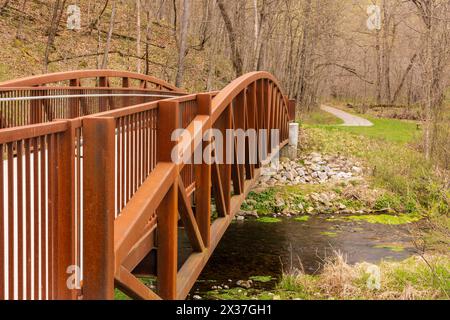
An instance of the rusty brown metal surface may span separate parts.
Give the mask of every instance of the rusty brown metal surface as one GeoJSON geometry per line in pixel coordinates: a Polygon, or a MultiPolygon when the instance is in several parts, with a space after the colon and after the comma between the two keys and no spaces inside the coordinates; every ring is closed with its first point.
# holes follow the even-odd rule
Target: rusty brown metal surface
{"type": "Polygon", "coordinates": [[[89,83],[99,84],[102,80],[105,87],[108,81],[110,86],[113,83],[107,79],[116,78],[120,80],[126,79],[121,86],[141,88],[151,88],[169,91],[182,92],[182,90],[160,79],[154,77],[132,72],[101,69],[99,70],[81,70],[46,74],[2,82],[0,82],[0,87],[21,87],[25,86],[29,87],[47,85],[59,85],[63,84],[75,86],[81,86],[84,81],[92,80],[89,83]]]}
{"type": "MultiPolygon", "coordinates": [[[[196,148],[203,150],[215,142],[210,137],[204,142],[198,137],[213,127],[223,132],[228,129],[280,129],[281,148],[288,140],[288,125],[294,111],[291,103],[283,94],[276,79],[267,72],[250,73],[234,81],[220,92],[189,95],[157,79],[106,70],[105,72],[89,71],[40,76],[0,84],[0,96],[19,96],[25,92],[27,97],[48,96],[47,100],[16,101],[0,110],[1,125],[8,128],[0,129],[0,152],[3,157],[0,167],[0,207],[2,218],[0,222],[0,278],[0,299],[113,299],[114,285],[135,299],[183,299],[188,293],[259,174],[261,163],[272,156],[268,140],[268,154],[255,165],[248,161],[249,140],[245,141],[247,159],[244,164],[174,164],[170,155],[174,147],[182,155],[193,154],[196,148]],[[132,270],[152,251],[156,251],[157,259],[156,272],[158,287],[156,293],[142,284],[132,270]],[[87,97],[69,97],[65,100],[51,99],[59,94],[86,95],[93,92],[166,93],[173,97],[148,101],[128,96],[118,98],[103,96],[91,100],[87,97]],[[178,244],[179,225],[187,231],[194,252],[178,271],[178,244]],[[81,289],[66,287],[68,265],[80,266],[82,275],[81,289]],[[180,139],[190,139],[187,144],[179,145],[171,139],[172,131],[180,128],[187,129],[180,139]],[[219,218],[212,220],[211,198],[215,199],[219,218]],[[7,261],[14,261],[15,237],[20,258],[17,265],[7,261]],[[195,131],[194,120],[200,124],[201,132],[195,131]],[[14,234],[14,223],[18,223],[18,235],[14,234]]],[[[236,150],[224,144],[224,156],[236,160],[236,150]]]]}
{"type": "Polygon", "coordinates": [[[88,262],[84,264],[83,281],[83,299],[114,299],[114,293],[114,193],[115,189],[114,174],[115,122],[113,118],[105,118],[91,117],[83,120],[83,135],[85,140],[83,157],[84,179],[83,187],[84,201],[84,221],[83,225],[84,237],[84,259],[88,262]]]}
{"type": "Polygon", "coordinates": [[[134,88],[93,88],[71,87],[7,88],[0,88],[0,128],[8,128],[46,122],[50,122],[56,119],[71,119],[123,108],[134,105],[156,101],[167,98],[174,97],[183,96],[184,93],[169,91],[154,90],[134,88]]]}

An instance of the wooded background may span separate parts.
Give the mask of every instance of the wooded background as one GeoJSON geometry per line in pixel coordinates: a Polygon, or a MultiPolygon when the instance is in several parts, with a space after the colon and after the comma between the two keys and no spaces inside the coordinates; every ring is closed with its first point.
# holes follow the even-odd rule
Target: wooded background
{"type": "Polygon", "coordinates": [[[338,1],[320,0],[89,0],[0,0],[0,80],[41,73],[74,69],[105,68],[128,70],[151,74],[192,91],[206,91],[219,89],[241,74],[255,70],[271,71],[280,81],[290,97],[296,99],[302,110],[309,110],[318,105],[321,100],[330,98],[389,106],[396,105],[420,107],[420,115],[425,124],[424,147],[428,155],[433,150],[434,138],[442,128],[446,104],[445,95],[449,80],[450,40],[450,0],[342,0],[338,1]],[[67,29],[67,5],[78,5],[81,11],[81,30],[67,29]],[[368,5],[380,6],[381,28],[369,28],[367,22],[372,13],[368,13],[368,5]]]}

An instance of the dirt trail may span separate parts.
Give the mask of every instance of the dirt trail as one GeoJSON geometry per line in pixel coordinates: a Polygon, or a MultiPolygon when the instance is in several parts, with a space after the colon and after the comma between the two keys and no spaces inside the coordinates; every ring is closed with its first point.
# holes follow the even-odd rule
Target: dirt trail
{"type": "Polygon", "coordinates": [[[373,123],[368,120],[351,114],[336,108],[324,105],[323,106],[322,104],[321,109],[329,113],[330,113],[344,121],[343,126],[373,126],[373,123]]]}

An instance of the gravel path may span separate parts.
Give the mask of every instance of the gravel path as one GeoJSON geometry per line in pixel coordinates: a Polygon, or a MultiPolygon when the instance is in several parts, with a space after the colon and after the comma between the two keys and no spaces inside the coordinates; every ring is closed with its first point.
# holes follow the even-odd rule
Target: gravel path
{"type": "Polygon", "coordinates": [[[321,108],[323,110],[334,115],[335,116],[343,120],[344,122],[343,126],[373,126],[373,123],[368,120],[348,113],[339,109],[332,107],[324,105],[322,105],[321,108]]]}

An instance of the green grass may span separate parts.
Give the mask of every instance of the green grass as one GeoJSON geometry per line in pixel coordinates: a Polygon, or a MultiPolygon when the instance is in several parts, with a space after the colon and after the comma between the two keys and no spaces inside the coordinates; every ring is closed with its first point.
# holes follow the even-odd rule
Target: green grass
{"type": "Polygon", "coordinates": [[[433,166],[421,153],[403,144],[397,143],[383,139],[372,138],[338,129],[320,128],[308,128],[307,133],[309,137],[309,145],[304,146],[305,149],[317,150],[326,154],[334,154],[339,153],[349,157],[361,158],[372,172],[370,180],[372,186],[390,191],[393,195],[391,199],[380,199],[376,206],[380,207],[387,203],[394,208],[399,205],[399,196],[402,206],[407,207],[407,211],[420,211],[434,208],[442,213],[448,209],[448,203],[446,203],[442,193],[443,189],[442,182],[433,173],[433,166]]]}
{"type": "Polygon", "coordinates": [[[359,127],[340,127],[339,129],[349,132],[365,136],[370,138],[381,139],[392,142],[404,143],[408,143],[416,140],[420,136],[421,132],[418,128],[416,123],[412,122],[392,119],[387,119],[377,118],[368,116],[364,118],[366,118],[372,122],[375,126],[363,128],[359,127]]]}
{"type": "Polygon", "coordinates": [[[387,119],[368,116],[363,116],[375,125],[371,127],[355,127],[331,125],[325,125],[318,123],[310,124],[306,124],[308,127],[319,128],[330,131],[332,134],[337,130],[342,131],[369,138],[382,140],[404,144],[415,141],[420,136],[421,132],[417,127],[416,123],[408,121],[404,121],[393,119],[387,119]]]}
{"type": "Polygon", "coordinates": [[[307,114],[303,114],[301,117],[301,123],[309,125],[319,124],[320,125],[338,125],[343,123],[343,121],[339,118],[338,118],[331,114],[320,109],[319,109],[307,114]]]}

